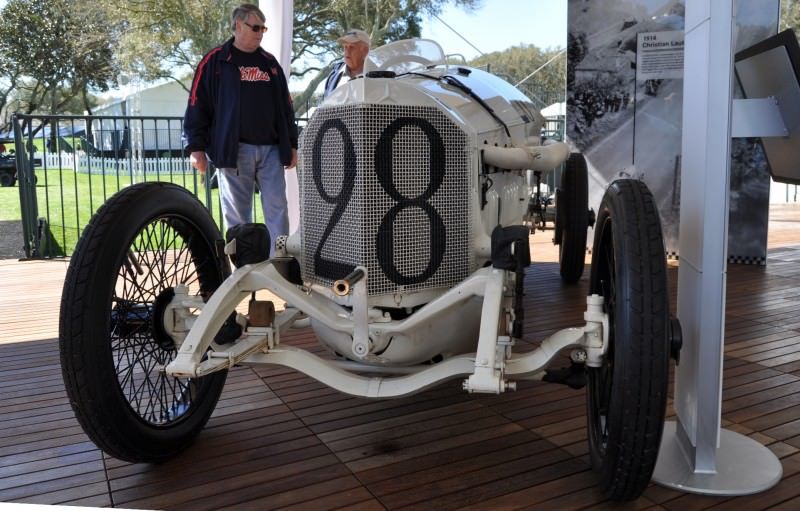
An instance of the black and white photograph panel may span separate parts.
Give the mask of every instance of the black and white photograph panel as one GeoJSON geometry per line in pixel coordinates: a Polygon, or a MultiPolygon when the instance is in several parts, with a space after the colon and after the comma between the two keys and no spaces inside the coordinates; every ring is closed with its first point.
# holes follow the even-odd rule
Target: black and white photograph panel
{"type": "MultiPolygon", "coordinates": [[[[589,176],[589,205],[596,208],[607,185],[619,178],[632,178],[644,181],[655,197],[661,218],[667,254],[678,258],[680,207],[682,113],[684,96],[684,42],[685,2],[681,0],[568,0],[567,135],[569,143],[586,157],[589,176]]],[[[758,141],[742,140],[732,144],[729,250],[730,259],[742,262],[762,262],[765,254],[769,178],[758,141]]],[[[779,0],[756,0],[736,3],[736,51],[776,33],[779,16],[779,0]]]]}

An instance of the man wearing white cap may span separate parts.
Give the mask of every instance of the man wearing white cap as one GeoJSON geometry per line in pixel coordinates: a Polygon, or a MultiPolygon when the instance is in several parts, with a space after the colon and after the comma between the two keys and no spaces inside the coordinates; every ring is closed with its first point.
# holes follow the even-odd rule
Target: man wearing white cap
{"type": "Polygon", "coordinates": [[[363,68],[365,60],[370,48],[370,37],[365,31],[357,29],[351,29],[336,40],[342,45],[344,57],[343,61],[337,62],[334,66],[326,81],[325,86],[324,97],[326,97],[331,93],[339,86],[363,74],[363,68]]]}

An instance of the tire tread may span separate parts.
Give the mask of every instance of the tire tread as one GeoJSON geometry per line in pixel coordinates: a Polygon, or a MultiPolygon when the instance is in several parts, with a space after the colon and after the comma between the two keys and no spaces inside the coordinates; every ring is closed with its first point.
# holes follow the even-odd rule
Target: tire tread
{"type": "Polygon", "coordinates": [[[174,184],[149,182],[130,186],[120,191],[103,204],[93,216],[81,234],[67,270],[62,293],[59,322],[59,349],[63,378],[70,404],[81,427],[96,445],[110,455],[122,460],[156,462],[164,461],[189,445],[205,424],[224,385],[225,374],[214,375],[204,400],[211,400],[198,406],[211,409],[201,410],[199,420],[192,420],[195,424],[177,440],[173,439],[169,446],[157,445],[144,445],[140,438],[133,438],[120,432],[120,423],[127,420],[127,410],[104,408],[103,403],[109,403],[108,389],[98,388],[97,367],[93,367],[92,361],[97,360],[91,327],[103,321],[92,314],[91,297],[103,292],[100,288],[104,277],[102,269],[114,263],[110,261],[104,262],[104,251],[119,230],[121,222],[126,222],[132,210],[144,200],[156,194],[189,204],[202,206],[188,190],[174,184]]]}
{"type": "MultiPolygon", "coordinates": [[[[609,414],[609,442],[601,468],[601,485],[612,500],[631,500],[637,498],[648,485],[654,469],[660,444],[666,408],[669,367],[667,332],[669,309],[665,255],[659,215],[652,195],[643,182],[635,180],[619,180],[612,183],[602,204],[599,219],[611,216],[614,244],[622,244],[621,248],[614,247],[618,280],[624,277],[628,287],[628,310],[620,314],[621,303],[617,302],[617,319],[627,322],[622,326],[630,334],[628,339],[618,326],[615,338],[615,368],[614,397],[609,414]],[[615,380],[620,372],[625,376],[622,381],[615,380]],[[618,365],[624,366],[621,371],[616,371],[618,365]]],[[[599,252],[598,241],[601,233],[596,232],[594,253],[599,252]]]]}

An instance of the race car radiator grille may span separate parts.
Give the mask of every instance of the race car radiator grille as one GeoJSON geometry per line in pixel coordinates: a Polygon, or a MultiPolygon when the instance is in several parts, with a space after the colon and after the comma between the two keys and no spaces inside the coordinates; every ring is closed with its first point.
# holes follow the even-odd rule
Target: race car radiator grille
{"type": "Polygon", "coordinates": [[[368,269],[368,292],[370,296],[453,286],[467,277],[475,261],[470,246],[468,147],[466,134],[436,108],[367,104],[319,108],[302,133],[300,144],[300,178],[303,279],[314,283],[328,285],[350,273],[357,265],[368,269]]]}

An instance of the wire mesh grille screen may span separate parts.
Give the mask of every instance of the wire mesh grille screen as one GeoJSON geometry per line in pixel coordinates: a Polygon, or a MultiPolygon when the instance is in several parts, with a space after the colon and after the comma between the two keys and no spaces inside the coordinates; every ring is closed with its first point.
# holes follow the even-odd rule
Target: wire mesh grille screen
{"type": "Polygon", "coordinates": [[[368,292],[370,296],[453,286],[468,276],[475,261],[470,246],[468,145],[466,134],[435,108],[388,105],[355,104],[319,109],[302,133],[300,178],[303,257],[302,268],[304,280],[329,286],[359,265],[366,267],[369,273],[368,292]]]}

